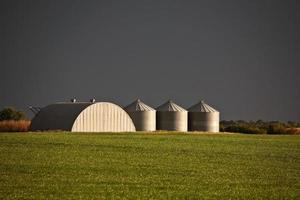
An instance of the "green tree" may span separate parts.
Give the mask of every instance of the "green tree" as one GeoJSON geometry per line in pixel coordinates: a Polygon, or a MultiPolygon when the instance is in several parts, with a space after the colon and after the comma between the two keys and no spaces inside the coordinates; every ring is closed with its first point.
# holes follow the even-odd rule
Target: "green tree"
{"type": "Polygon", "coordinates": [[[16,108],[11,107],[7,107],[0,111],[0,121],[7,120],[18,120],[25,119],[25,115],[24,112],[14,109],[16,108]]]}

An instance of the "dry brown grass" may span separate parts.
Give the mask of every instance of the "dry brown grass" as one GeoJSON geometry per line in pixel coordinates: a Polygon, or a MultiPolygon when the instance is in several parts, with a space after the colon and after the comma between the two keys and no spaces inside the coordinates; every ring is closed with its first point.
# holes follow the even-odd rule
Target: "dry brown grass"
{"type": "Polygon", "coordinates": [[[0,121],[0,132],[24,132],[28,131],[31,121],[27,120],[17,120],[19,121],[11,120],[3,120],[5,121],[0,121]]]}
{"type": "Polygon", "coordinates": [[[300,128],[287,128],[286,130],[286,134],[300,134],[300,128]]]}
{"type": "Polygon", "coordinates": [[[293,128],[296,130],[296,134],[300,134],[300,128],[293,128]]]}

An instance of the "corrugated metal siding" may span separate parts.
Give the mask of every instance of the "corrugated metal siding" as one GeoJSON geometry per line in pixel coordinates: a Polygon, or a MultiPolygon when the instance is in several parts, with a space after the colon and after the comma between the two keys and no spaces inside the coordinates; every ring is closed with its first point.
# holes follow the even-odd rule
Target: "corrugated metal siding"
{"type": "Polygon", "coordinates": [[[157,111],[156,116],[157,114],[157,130],[161,130],[178,131],[182,131],[186,132],[188,129],[188,118],[187,120],[188,115],[186,111],[182,112],[176,111],[178,112],[170,111],[157,111]]]}
{"type": "Polygon", "coordinates": [[[219,132],[219,112],[206,112],[208,113],[202,112],[189,112],[188,116],[189,126],[189,131],[196,131],[215,132],[219,132]]]}
{"type": "Polygon", "coordinates": [[[128,112],[128,113],[133,121],[133,122],[135,125],[137,131],[155,131],[156,129],[156,111],[154,110],[152,111],[140,111],[128,112]]]}
{"type": "Polygon", "coordinates": [[[77,118],[74,123],[72,129],[73,132],[130,132],[135,131],[135,127],[129,115],[120,107],[114,104],[106,102],[101,102],[93,104],[85,109],[77,118]]]}

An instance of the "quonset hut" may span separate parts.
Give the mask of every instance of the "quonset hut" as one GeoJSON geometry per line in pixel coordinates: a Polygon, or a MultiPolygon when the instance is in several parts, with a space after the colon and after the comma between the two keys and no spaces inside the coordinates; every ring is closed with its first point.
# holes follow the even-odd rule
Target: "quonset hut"
{"type": "Polygon", "coordinates": [[[85,103],[73,101],[69,103],[58,103],[49,105],[41,109],[36,115],[33,119],[31,124],[30,131],[58,130],[62,130],[76,132],[130,132],[135,131],[135,127],[130,117],[122,108],[115,104],[106,102],[89,103],[85,103]]]}
{"type": "Polygon", "coordinates": [[[161,130],[178,131],[187,131],[188,128],[187,123],[188,118],[187,120],[188,115],[187,110],[181,107],[170,100],[158,107],[157,108],[157,114],[156,112],[157,118],[157,122],[156,120],[157,126],[157,130],[161,130]]]}
{"type": "Polygon", "coordinates": [[[155,131],[156,129],[156,110],[152,108],[144,103],[139,99],[137,99],[137,100],[125,107],[124,108],[124,109],[129,115],[133,121],[134,125],[135,125],[136,131],[155,131]]]}
{"type": "Polygon", "coordinates": [[[194,105],[188,109],[189,113],[188,114],[188,121],[189,131],[196,131],[215,132],[219,132],[219,112],[210,106],[205,103],[204,101],[200,101],[200,102],[194,105]]]}

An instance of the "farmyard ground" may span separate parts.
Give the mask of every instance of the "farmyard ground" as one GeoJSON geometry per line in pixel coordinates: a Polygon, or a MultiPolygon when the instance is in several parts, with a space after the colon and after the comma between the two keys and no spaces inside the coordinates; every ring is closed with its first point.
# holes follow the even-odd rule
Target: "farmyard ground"
{"type": "Polygon", "coordinates": [[[0,133],[0,199],[300,199],[300,136],[243,135],[239,134],[206,134],[132,133],[102,133],[92,134],[82,133],[51,132],[47,133],[0,133]]]}

